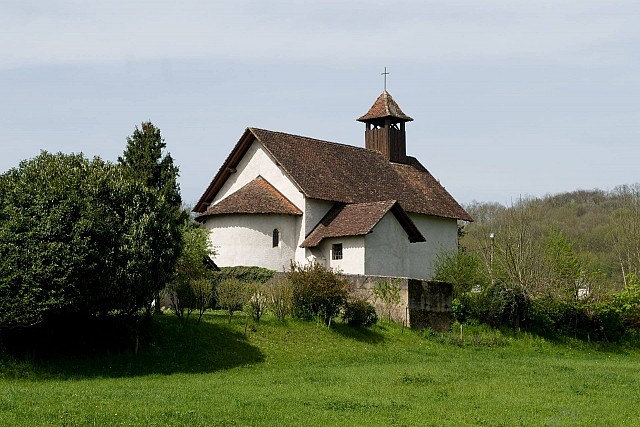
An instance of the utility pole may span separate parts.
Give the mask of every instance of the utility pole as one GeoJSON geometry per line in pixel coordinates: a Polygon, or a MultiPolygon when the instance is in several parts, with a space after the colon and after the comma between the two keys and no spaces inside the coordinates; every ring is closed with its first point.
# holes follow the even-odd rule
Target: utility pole
{"type": "Polygon", "coordinates": [[[495,234],[496,233],[492,232],[489,234],[490,242],[490,268],[491,284],[493,285],[495,284],[495,280],[493,272],[494,249],[495,247],[495,234]]]}

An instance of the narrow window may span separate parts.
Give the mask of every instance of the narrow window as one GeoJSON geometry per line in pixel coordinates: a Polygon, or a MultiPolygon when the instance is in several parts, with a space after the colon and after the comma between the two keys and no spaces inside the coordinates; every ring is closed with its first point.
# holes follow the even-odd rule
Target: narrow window
{"type": "Polygon", "coordinates": [[[274,229],[272,235],[272,247],[274,247],[274,248],[279,246],[279,231],[278,229],[274,229]]]}
{"type": "Polygon", "coordinates": [[[340,243],[338,244],[333,244],[332,247],[331,254],[332,260],[339,260],[343,259],[342,244],[340,243]]]}

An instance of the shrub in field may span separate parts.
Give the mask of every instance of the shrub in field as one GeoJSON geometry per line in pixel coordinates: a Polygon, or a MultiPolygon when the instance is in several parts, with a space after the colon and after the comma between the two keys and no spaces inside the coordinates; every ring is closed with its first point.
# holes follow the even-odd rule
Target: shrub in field
{"type": "Polygon", "coordinates": [[[626,327],[630,329],[640,329],[640,279],[634,274],[629,274],[627,277],[625,289],[621,292],[614,295],[613,300],[614,304],[619,307],[621,315],[626,327]]]}
{"type": "Polygon", "coordinates": [[[201,278],[190,281],[190,286],[193,297],[194,309],[198,310],[198,323],[200,322],[203,314],[210,305],[213,295],[213,290],[211,282],[208,278],[201,278]]]}
{"type": "Polygon", "coordinates": [[[265,283],[273,277],[275,273],[274,271],[265,268],[252,266],[236,266],[234,267],[221,267],[219,271],[214,273],[215,280],[219,282],[228,279],[236,279],[242,282],[251,283],[249,282],[265,283]]]}
{"type": "Polygon", "coordinates": [[[594,331],[594,335],[596,335],[596,339],[603,339],[607,341],[619,341],[626,332],[622,311],[615,301],[608,301],[599,303],[594,306],[593,315],[597,328],[594,331]]]}
{"type": "Polygon", "coordinates": [[[587,339],[597,339],[598,335],[598,328],[593,303],[570,300],[566,300],[555,298],[551,296],[545,296],[543,297],[533,298],[528,302],[525,316],[525,321],[524,325],[527,330],[536,334],[549,337],[572,336],[576,338],[587,339]]]}
{"type": "Polygon", "coordinates": [[[489,286],[482,293],[464,292],[452,301],[452,311],[457,321],[464,323],[485,323],[493,327],[521,328],[538,335],[555,338],[564,337],[572,337],[586,340],[615,342],[637,333],[640,328],[640,284],[634,275],[627,275],[626,280],[627,285],[623,291],[606,293],[579,299],[574,296],[567,297],[567,293],[555,293],[526,297],[519,287],[499,282],[489,286]]]}
{"type": "Polygon", "coordinates": [[[164,295],[169,298],[171,305],[171,309],[182,323],[186,322],[195,305],[195,299],[190,286],[189,282],[179,281],[174,281],[166,286],[164,290],[164,295]]]}
{"type": "Polygon", "coordinates": [[[226,279],[217,284],[215,293],[217,302],[219,306],[227,311],[230,324],[231,319],[234,312],[242,309],[244,304],[247,299],[246,285],[237,279],[226,279]]]}
{"type": "Polygon", "coordinates": [[[278,320],[283,321],[287,316],[291,314],[292,309],[293,291],[293,287],[289,281],[285,277],[279,276],[266,283],[265,288],[265,292],[267,299],[268,309],[274,314],[278,320]]]}
{"type": "Polygon", "coordinates": [[[474,293],[468,292],[460,295],[456,300],[454,313],[458,321],[466,321],[475,320],[481,323],[486,323],[494,327],[506,326],[513,328],[519,328],[522,322],[525,317],[528,301],[526,297],[520,288],[508,286],[500,282],[488,286],[482,293],[474,293]]]}
{"type": "Polygon", "coordinates": [[[290,270],[286,275],[287,279],[293,286],[293,314],[297,317],[304,319],[320,318],[326,325],[330,325],[332,319],[337,316],[341,309],[346,303],[349,290],[349,285],[347,281],[339,276],[336,272],[317,263],[302,265],[292,262],[290,270]]]}
{"type": "Polygon", "coordinates": [[[368,327],[377,323],[378,318],[374,306],[364,299],[354,298],[356,299],[350,299],[344,307],[343,318],[350,326],[361,326],[368,327]]]}
{"type": "Polygon", "coordinates": [[[165,293],[171,301],[172,308],[179,319],[183,322],[187,319],[193,310],[198,310],[199,314],[198,323],[204,312],[208,307],[212,297],[212,285],[210,279],[211,274],[205,262],[214,253],[209,246],[207,230],[201,228],[194,222],[185,222],[181,227],[184,244],[181,254],[177,261],[173,279],[165,289],[165,293]],[[186,318],[184,314],[186,309],[186,318]]]}
{"type": "Polygon", "coordinates": [[[255,322],[259,322],[267,308],[268,304],[268,298],[266,292],[266,284],[254,282],[246,285],[247,297],[244,304],[244,311],[252,317],[255,322]]]}
{"type": "Polygon", "coordinates": [[[164,295],[171,301],[171,308],[182,323],[185,323],[192,312],[197,310],[198,314],[198,323],[200,322],[203,314],[210,306],[214,293],[211,281],[207,278],[200,278],[187,281],[175,281],[169,284],[164,290],[164,295]]]}
{"type": "Polygon", "coordinates": [[[374,286],[373,293],[375,300],[380,300],[383,304],[387,313],[388,321],[391,323],[392,313],[400,303],[401,300],[400,295],[400,281],[396,279],[392,281],[378,281],[374,286]]]}
{"type": "Polygon", "coordinates": [[[486,267],[478,254],[473,252],[467,252],[461,249],[452,252],[448,252],[439,254],[436,260],[434,268],[435,270],[434,279],[453,284],[453,296],[456,297],[465,292],[469,292],[475,287],[483,289],[491,283],[486,267]]]}

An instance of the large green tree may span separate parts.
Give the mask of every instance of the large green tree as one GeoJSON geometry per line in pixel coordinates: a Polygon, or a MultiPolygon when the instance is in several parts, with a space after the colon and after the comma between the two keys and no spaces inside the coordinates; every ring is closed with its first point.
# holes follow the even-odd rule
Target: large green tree
{"type": "Polygon", "coordinates": [[[154,280],[154,268],[159,264],[157,253],[168,259],[177,259],[179,252],[180,230],[174,226],[173,210],[164,197],[149,189],[122,167],[97,159],[89,160],[80,154],[68,155],[42,152],[38,157],[24,162],[0,176],[0,329],[37,324],[49,314],[70,312],[92,315],[120,314],[131,315],[150,303],[159,286],[154,280]]]}
{"type": "MultiPolygon", "coordinates": [[[[130,172],[135,178],[139,180],[148,188],[156,192],[166,201],[168,208],[163,214],[166,218],[167,227],[171,228],[169,234],[176,234],[182,224],[188,220],[188,216],[182,209],[182,203],[178,181],[179,169],[174,164],[173,159],[169,153],[164,153],[166,146],[160,130],[150,122],[143,122],[140,127],[136,127],[132,135],[127,138],[127,145],[122,157],[118,157],[118,162],[130,172]]],[[[156,301],[160,301],[159,291],[169,284],[172,278],[177,259],[176,254],[180,254],[182,243],[182,234],[177,233],[179,237],[175,240],[176,250],[168,252],[156,252],[152,269],[154,282],[158,291],[155,297],[156,301]]],[[[156,312],[160,311],[160,306],[156,303],[156,312]]]]}

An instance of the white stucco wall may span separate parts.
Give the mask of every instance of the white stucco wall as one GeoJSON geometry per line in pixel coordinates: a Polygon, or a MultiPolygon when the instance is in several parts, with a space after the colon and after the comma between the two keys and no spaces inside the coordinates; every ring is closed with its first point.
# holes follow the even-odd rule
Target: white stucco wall
{"type": "Polygon", "coordinates": [[[305,227],[304,234],[305,236],[309,234],[313,229],[333,206],[334,206],[334,202],[327,201],[314,199],[305,199],[304,216],[304,223],[305,227]]]}
{"type": "Polygon", "coordinates": [[[412,243],[410,247],[409,260],[409,277],[420,279],[432,279],[434,272],[434,263],[438,255],[445,251],[450,251],[457,248],[457,221],[453,219],[435,217],[417,214],[408,214],[412,220],[426,239],[426,242],[416,243],[412,243]]]}
{"type": "Polygon", "coordinates": [[[213,200],[212,204],[215,204],[238,190],[257,177],[261,176],[293,203],[299,209],[304,210],[304,196],[294,183],[289,179],[285,173],[276,163],[270,155],[258,141],[254,141],[236,168],[236,172],[231,175],[227,180],[213,200]]]}
{"type": "Polygon", "coordinates": [[[345,237],[324,239],[316,249],[320,252],[325,260],[325,266],[335,269],[347,274],[364,274],[364,263],[365,253],[363,236],[354,236],[352,237],[345,237]],[[331,251],[332,245],[342,243],[343,249],[343,260],[331,260],[331,251]]]}
{"type": "MultiPolygon", "coordinates": [[[[282,272],[283,266],[288,269],[291,260],[296,259],[296,253],[301,253],[300,257],[304,260],[304,250],[297,247],[305,239],[302,230],[303,218],[283,215],[220,215],[209,217],[205,226],[210,232],[210,240],[218,253],[213,260],[220,266],[254,265],[282,272]],[[272,248],[272,234],[274,227],[280,231],[281,244],[279,248],[272,248]]],[[[211,203],[215,204],[237,191],[260,175],[293,203],[298,208],[305,212],[305,200],[302,193],[258,141],[254,141],[236,167],[236,172],[229,177],[211,203]]]]}
{"type": "Polygon", "coordinates": [[[406,233],[400,224],[392,213],[388,212],[374,228],[371,233],[365,236],[365,253],[364,274],[369,275],[376,275],[402,277],[410,277],[409,264],[409,254],[415,245],[410,243],[406,233]]]}
{"type": "MultiPolygon", "coordinates": [[[[305,226],[300,232],[298,246],[303,242],[306,237],[321,220],[325,215],[333,206],[334,202],[312,199],[306,199],[305,202],[304,208],[300,208],[303,210],[302,224],[305,226]]],[[[295,260],[300,263],[315,261],[327,266],[323,251],[316,248],[312,249],[308,248],[307,249],[297,247],[296,256],[295,260]]]]}
{"type": "Polygon", "coordinates": [[[392,213],[388,213],[368,236],[325,239],[316,249],[304,249],[298,247],[313,228],[333,206],[333,202],[311,199],[305,200],[304,196],[258,141],[254,141],[232,175],[228,179],[215,197],[213,204],[217,203],[259,176],[268,181],[303,212],[302,217],[279,215],[223,215],[210,217],[203,226],[211,231],[210,239],[218,254],[214,259],[219,266],[254,265],[281,271],[283,267],[288,268],[291,259],[303,263],[316,260],[349,274],[383,275],[427,279],[433,277],[433,265],[438,253],[455,249],[457,245],[457,224],[455,220],[411,214],[411,218],[428,241],[423,243],[409,243],[406,234],[392,213]],[[331,260],[330,250],[333,243],[343,243],[343,260],[331,260]],[[274,227],[280,231],[281,245],[277,248],[272,248],[272,234],[274,227]]]}
{"type": "Polygon", "coordinates": [[[218,215],[209,217],[203,226],[210,231],[209,239],[216,252],[214,260],[218,266],[257,266],[279,271],[288,268],[293,257],[297,246],[297,236],[301,221],[300,217],[281,215],[248,215],[218,215]],[[272,247],[273,229],[279,230],[280,243],[278,247],[272,247]]]}

